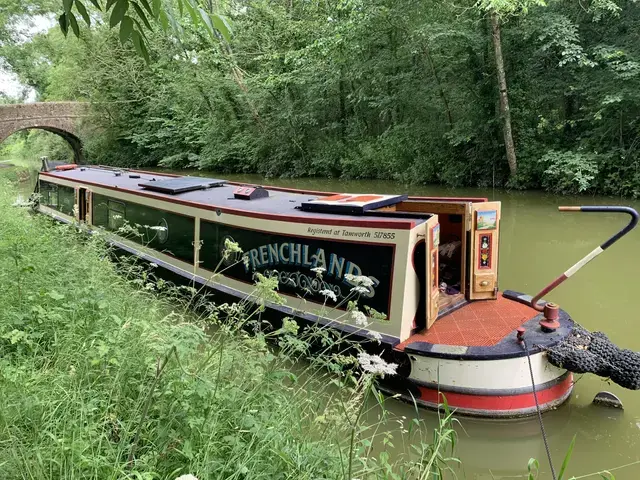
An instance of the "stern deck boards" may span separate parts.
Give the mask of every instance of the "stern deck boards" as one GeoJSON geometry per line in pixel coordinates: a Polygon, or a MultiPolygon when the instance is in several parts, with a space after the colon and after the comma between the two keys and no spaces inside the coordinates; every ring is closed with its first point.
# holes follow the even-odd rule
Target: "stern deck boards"
{"type": "Polygon", "coordinates": [[[537,311],[527,305],[505,298],[501,292],[496,300],[474,301],[437,320],[428,330],[424,330],[413,335],[396,347],[399,350],[403,350],[408,345],[414,343],[423,343],[469,347],[478,346],[487,347],[496,345],[500,342],[515,329],[538,315],[537,311]]]}

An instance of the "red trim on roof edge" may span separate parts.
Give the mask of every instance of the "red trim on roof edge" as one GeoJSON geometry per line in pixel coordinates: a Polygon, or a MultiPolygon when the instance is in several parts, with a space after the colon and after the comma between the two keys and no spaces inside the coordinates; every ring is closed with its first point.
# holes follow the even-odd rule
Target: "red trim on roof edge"
{"type": "Polygon", "coordinates": [[[243,210],[230,209],[225,207],[217,207],[212,205],[159,195],[144,191],[139,191],[123,188],[82,180],[65,178],[48,172],[38,172],[43,176],[65,180],[70,182],[93,186],[159,200],[183,205],[210,211],[226,213],[241,216],[294,223],[299,223],[358,227],[381,228],[400,230],[409,230],[415,227],[416,222],[412,221],[398,221],[394,222],[370,220],[364,221],[353,221],[334,218],[301,217],[267,213],[261,213],[243,210]]]}

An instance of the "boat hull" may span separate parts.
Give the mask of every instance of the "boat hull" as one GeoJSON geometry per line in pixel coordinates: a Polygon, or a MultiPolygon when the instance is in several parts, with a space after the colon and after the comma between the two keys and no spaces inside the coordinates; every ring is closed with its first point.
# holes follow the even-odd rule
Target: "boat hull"
{"type": "Polygon", "coordinates": [[[573,386],[573,378],[571,373],[553,366],[547,362],[543,352],[531,354],[531,365],[534,377],[535,395],[528,363],[527,356],[492,360],[481,360],[473,359],[459,360],[410,355],[411,371],[405,382],[397,382],[384,386],[385,393],[399,395],[401,400],[431,409],[441,409],[445,403],[459,414],[489,418],[508,418],[529,416],[536,413],[538,406],[542,412],[556,408],[570,397],[573,386]]]}

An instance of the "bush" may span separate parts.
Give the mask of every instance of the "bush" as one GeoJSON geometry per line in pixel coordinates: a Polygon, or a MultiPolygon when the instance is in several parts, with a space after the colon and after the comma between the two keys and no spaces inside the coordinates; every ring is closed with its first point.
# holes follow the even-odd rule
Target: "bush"
{"type": "Polygon", "coordinates": [[[584,193],[594,188],[596,179],[599,172],[597,160],[597,155],[574,152],[561,152],[552,150],[545,154],[539,161],[546,167],[542,181],[542,184],[546,189],[555,193],[566,194],[573,194],[584,193]]]}

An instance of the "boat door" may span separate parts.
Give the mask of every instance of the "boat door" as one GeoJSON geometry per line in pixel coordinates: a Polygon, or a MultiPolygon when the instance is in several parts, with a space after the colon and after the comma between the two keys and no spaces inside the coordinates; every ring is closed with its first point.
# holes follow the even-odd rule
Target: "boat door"
{"type": "Polygon", "coordinates": [[[91,191],[81,187],[75,187],[75,204],[77,205],[76,220],[80,222],[84,222],[91,225],[92,201],[92,193],[91,191]]]}
{"type": "Polygon", "coordinates": [[[426,309],[426,322],[427,330],[435,322],[438,316],[439,304],[439,262],[438,247],[440,243],[440,226],[437,215],[433,215],[426,223],[426,283],[426,297],[427,302],[426,309]]]}
{"type": "Polygon", "coordinates": [[[468,300],[493,299],[497,298],[498,288],[498,263],[499,231],[501,211],[501,202],[496,202],[471,203],[470,233],[469,276],[468,300]]]}

